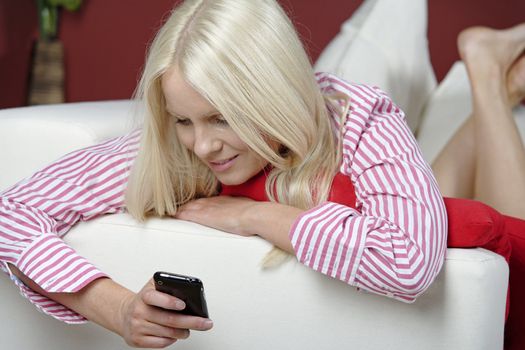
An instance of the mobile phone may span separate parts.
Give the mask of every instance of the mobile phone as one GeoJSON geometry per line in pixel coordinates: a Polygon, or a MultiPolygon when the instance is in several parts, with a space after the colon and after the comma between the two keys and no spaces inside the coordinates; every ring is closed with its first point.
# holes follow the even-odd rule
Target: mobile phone
{"type": "Polygon", "coordinates": [[[200,279],[195,277],[159,271],[153,275],[156,290],[172,295],[184,301],[186,305],[186,309],[178,311],[182,313],[207,318],[209,318],[203,283],[200,279]]]}

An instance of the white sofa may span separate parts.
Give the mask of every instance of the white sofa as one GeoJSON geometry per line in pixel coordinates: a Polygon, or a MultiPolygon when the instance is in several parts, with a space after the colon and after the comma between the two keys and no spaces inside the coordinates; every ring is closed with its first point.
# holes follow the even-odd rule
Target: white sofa
{"type": "MultiPolygon", "coordinates": [[[[443,270],[431,288],[413,304],[407,304],[359,291],[345,284],[309,270],[292,258],[276,270],[261,270],[260,261],[270,248],[268,243],[256,237],[244,238],[183,221],[152,219],[141,225],[124,213],[100,218],[74,227],[66,236],[66,241],[119,282],[137,291],[155,271],[162,270],[198,276],[204,281],[210,314],[216,326],[209,332],[193,332],[191,338],[173,345],[179,349],[421,349],[502,350],[504,314],[509,269],[502,257],[481,249],[449,249],[443,270]]],[[[0,110],[0,190],[68,151],[92,144],[128,131],[134,114],[130,101],[110,101],[106,102],[81,103],[0,110]]],[[[66,325],[38,312],[28,301],[22,298],[7,276],[0,275],[2,306],[0,317],[0,348],[53,350],[72,349],[126,349],[126,345],[119,337],[95,325],[66,325]]]]}

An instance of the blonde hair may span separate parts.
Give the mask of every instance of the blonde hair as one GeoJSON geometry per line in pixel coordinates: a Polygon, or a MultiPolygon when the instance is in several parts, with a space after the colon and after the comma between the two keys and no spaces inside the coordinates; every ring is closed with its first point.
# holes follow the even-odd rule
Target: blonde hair
{"type": "Polygon", "coordinates": [[[305,209],[312,207],[327,199],[340,159],[325,100],[315,80],[311,64],[289,18],[275,0],[187,0],[174,10],[153,41],[136,95],[145,105],[146,112],[140,149],[133,168],[126,196],[127,209],[135,217],[142,220],[149,212],[161,216],[175,214],[177,207],[193,199],[217,194],[219,185],[212,173],[197,157],[181,145],[168,118],[160,82],[162,75],[175,64],[189,84],[215,107],[244,142],[273,166],[266,184],[266,191],[270,200],[305,209]],[[269,146],[269,140],[278,142],[282,147],[277,152],[269,146]]]}

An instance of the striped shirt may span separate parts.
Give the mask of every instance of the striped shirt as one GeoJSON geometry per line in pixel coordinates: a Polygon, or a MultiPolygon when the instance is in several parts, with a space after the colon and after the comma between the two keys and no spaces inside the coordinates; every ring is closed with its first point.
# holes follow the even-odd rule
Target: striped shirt
{"type": "MultiPolygon", "coordinates": [[[[446,232],[447,224],[445,208],[436,183],[406,123],[403,113],[381,90],[363,85],[349,84],[329,74],[319,73],[317,77],[321,90],[327,94],[338,92],[349,96],[352,108],[341,126],[341,117],[332,112],[334,129],[344,128],[342,135],[343,159],[340,172],[350,178],[355,188],[357,210],[340,204],[326,202],[302,214],[294,223],[290,235],[298,260],[310,268],[366,290],[408,302],[412,301],[430,285],[442,266],[446,247],[446,232]]],[[[140,131],[71,153],[0,194],[0,268],[11,275],[7,263],[13,264],[47,292],[76,292],[94,280],[106,275],[88,261],[79,255],[61,239],[75,223],[91,219],[101,215],[123,211],[124,193],[130,169],[139,147],[140,131]]],[[[85,322],[84,318],[73,311],[31,290],[15,277],[11,276],[23,295],[42,311],[67,323],[85,322]]]]}
{"type": "MultiPolygon", "coordinates": [[[[299,261],[311,268],[365,290],[410,303],[427,288],[437,275],[444,261],[447,235],[447,217],[444,203],[430,168],[425,162],[416,141],[406,123],[404,113],[379,89],[363,85],[347,83],[330,74],[318,73],[317,78],[322,91],[326,94],[342,93],[350,98],[351,106],[349,114],[344,120],[342,137],[343,159],[340,172],[349,177],[354,185],[356,194],[356,210],[344,205],[328,202],[310,210],[299,217],[291,229],[290,238],[299,261]]],[[[332,114],[335,129],[340,130],[340,118],[332,114]]]]}

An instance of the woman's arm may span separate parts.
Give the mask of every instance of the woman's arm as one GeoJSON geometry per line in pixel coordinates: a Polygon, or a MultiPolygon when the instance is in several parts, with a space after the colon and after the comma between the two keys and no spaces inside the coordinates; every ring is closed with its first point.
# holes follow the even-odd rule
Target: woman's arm
{"type": "Polygon", "coordinates": [[[269,202],[258,202],[243,197],[217,196],[216,197],[202,198],[192,201],[179,208],[175,217],[178,219],[196,222],[201,224],[228,232],[245,236],[258,235],[290,254],[294,254],[294,250],[289,237],[289,233],[293,224],[298,216],[305,211],[297,208],[277,203],[269,202]]]}
{"type": "Polygon", "coordinates": [[[352,107],[344,125],[343,140],[343,161],[341,172],[350,177],[355,187],[358,211],[336,203],[326,203],[301,215],[292,227],[290,237],[298,258],[306,266],[366,290],[403,301],[410,302],[427,289],[439,272],[444,260],[447,231],[447,219],[443,200],[429,166],[424,161],[418,146],[406,123],[403,112],[380,90],[362,85],[350,85],[332,76],[326,75],[322,84],[346,94],[350,97],[352,107]]]}
{"type": "MultiPolygon", "coordinates": [[[[32,281],[47,293],[68,293],[77,292],[89,284],[106,275],[78,254],[60,238],[79,220],[86,220],[103,214],[119,212],[123,209],[124,192],[130,167],[136,151],[139,133],[135,133],[115,139],[71,153],[0,194],[0,268],[8,274],[12,274],[12,267],[32,281]]],[[[21,283],[17,283],[23,295],[44,312],[63,321],[70,323],[84,322],[84,318],[59,304],[53,303],[21,283]]]]}
{"type": "Polygon", "coordinates": [[[61,238],[78,220],[86,220],[100,215],[117,212],[123,209],[124,192],[130,168],[138,146],[139,132],[71,153],[1,194],[0,207],[0,267],[9,274],[26,297],[41,310],[60,320],[70,323],[84,322],[86,318],[122,336],[129,345],[144,347],[164,347],[189,335],[188,329],[206,330],[212,327],[211,321],[168,311],[184,309],[184,303],[176,298],[156,291],[152,282],[148,282],[139,293],[135,293],[114,282],[63,242],[61,238]]]}
{"type": "Polygon", "coordinates": [[[15,267],[11,265],[10,268],[14,274],[33,290],[77,312],[90,320],[123,337],[127,344],[134,347],[143,347],[154,348],[165,347],[174,343],[179,339],[186,339],[189,335],[189,329],[205,331],[213,326],[211,320],[168,311],[179,311],[185,308],[184,302],[170,295],[156,291],[151,280],[147,283],[139,293],[135,293],[120,285],[108,278],[100,278],[91,282],[78,292],[70,293],[48,293],[30,279],[25,276],[15,267]]]}

